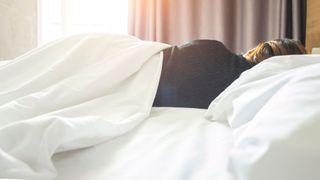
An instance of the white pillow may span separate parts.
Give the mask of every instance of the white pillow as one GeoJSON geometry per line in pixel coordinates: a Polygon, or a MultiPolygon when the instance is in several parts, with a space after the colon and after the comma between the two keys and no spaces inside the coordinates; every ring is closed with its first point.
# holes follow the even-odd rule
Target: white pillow
{"type": "MultiPolygon", "coordinates": [[[[230,152],[229,160],[228,162],[230,171],[237,180],[320,180],[320,140],[320,92],[320,64],[302,68],[293,73],[290,73],[291,78],[276,91],[273,95],[254,116],[252,120],[244,125],[234,129],[235,140],[234,141],[234,146],[230,152]]],[[[237,117],[232,121],[236,121],[237,117]]],[[[245,109],[243,113],[247,112],[245,109]]]]}
{"type": "Polygon", "coordinates": [[[319,139],[320,135],[320,56],[299,55],[301,56],[289,56],[272,58],[258,65],[245,73],[212,102],[207,112],[206,117],[210,120],[226,121],[233,128],[234,136],[234,145],[231,149],[228,159],[228,165],[230,173],[238,180],[320,180],[320,143],[319,139]]]}
{"type": "Polygon", "coordinates": [[[239,127],[252,120],[256,115],[270,100],[276,94],[291,81],[298,78],[307,77],[303,69],[320,63],[320,56],[310,55],[295,55],[293,56],[279,56],[271,58],[257,65],[251,69],[245,72],[213,101],[210,105],[205,115],[206,119],[213,121],[225,121],[233,128],[239,127]]]}

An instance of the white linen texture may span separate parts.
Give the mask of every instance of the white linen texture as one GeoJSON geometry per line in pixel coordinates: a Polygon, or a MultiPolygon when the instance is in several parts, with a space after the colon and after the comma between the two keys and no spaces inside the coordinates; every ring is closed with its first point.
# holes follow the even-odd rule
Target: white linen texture
{"type": "Polygon", "coordinates": [[[154,107],[151,112],[148,118],[131,131],[119,137],[96,146],[79,150],[64,152],[54,155],[53,161],[57,170],[57,180],[106,180],[110,179],[115,180],[209,180],[215,179],[222,180],[228,180],[229,174],[227,170],[227,160],[228,151],[232,143],[232,136],[231,129],[220,123],[212,123],[204,119],[203,115],[206,109],[184,108],[160,107],[154,107]]]}
{"type": "Polygon", "coordinates": [[[320,179],[320,145],[319,141],[320,133],[320,56],[304,55],[291,55],[293,56],[275,57],[270,59],[245,72],[230,86],[212,102],[206,114],[206,118],[213,121],[220,121],[228,123],[233,130],[234,138],[234,144],[229,155],[229,169],[236,180],[301,180],[305,179],[312,180],[316,180],[320,179]]]}
{"type": "Polygon", "coordinates": [[[162,64],[162,55],[161,51],[169,45],[153,42],[142,41],[131,36],[102,33],[78,35],[56,41],[45,46],[34,50],[0,67],[0,178],[13,179],[32,179],[37,180],[56,179],[56,170],[52,163],[51,159],[54,153],[92,146],[109,140],[127,132],[132,129],[144,120],[150,112],[159,80],[162,64]]]}

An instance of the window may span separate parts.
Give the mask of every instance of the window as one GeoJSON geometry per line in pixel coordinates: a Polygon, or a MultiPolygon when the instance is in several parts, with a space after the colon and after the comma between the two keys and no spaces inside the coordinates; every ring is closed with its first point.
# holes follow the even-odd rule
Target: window
{"type": "Polygon", "coordinates": [[[39,43],[40,45],[61,37],[74,34],[86,32],[108,32],[127,33],[128,11],[128,0],[39,0],[39,43]]]}

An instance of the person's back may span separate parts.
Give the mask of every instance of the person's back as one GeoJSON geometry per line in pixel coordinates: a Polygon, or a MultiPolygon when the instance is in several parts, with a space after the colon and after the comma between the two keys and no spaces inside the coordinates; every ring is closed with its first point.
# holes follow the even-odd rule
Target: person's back
{"type": "Polygon", "coordinates": [[[164,59],[161,77],[158,89],[154,103],[154,106],[186,107],[201,108],[207,108],[212,100],[216,97],[240,75],[244,71],[252,67],[252,65],[244,59],[241,55],[237,55],[229,51],[221,42],[213,40],[197,40],[179,47],[175,46],[164,50],[164,59]]]}

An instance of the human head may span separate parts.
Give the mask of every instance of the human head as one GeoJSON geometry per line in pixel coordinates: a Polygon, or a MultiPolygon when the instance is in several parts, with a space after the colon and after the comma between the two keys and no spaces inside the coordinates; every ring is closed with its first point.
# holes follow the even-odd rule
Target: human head
{"type": "Polygon", "coordinates": [[[254,64],[258,64],[264,60],[273,56],[287,55],[294,54],[306,54],[306,50],[302,44],[298,41],[290,39],[274,39],[276,40],[272,40],[261,43],[257,46],[254,48],[250,50],[245,54],[243,56],[250,62],[254,64]]]}

